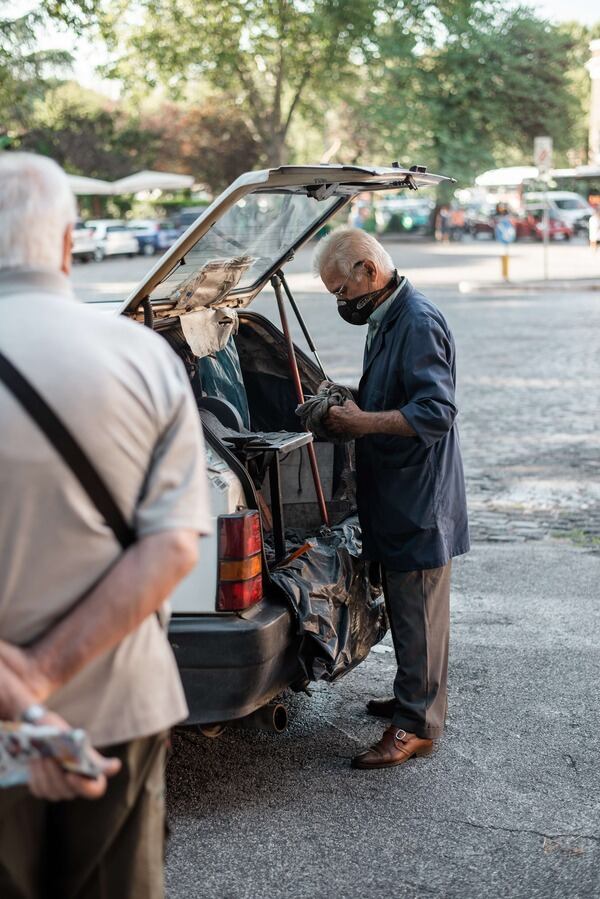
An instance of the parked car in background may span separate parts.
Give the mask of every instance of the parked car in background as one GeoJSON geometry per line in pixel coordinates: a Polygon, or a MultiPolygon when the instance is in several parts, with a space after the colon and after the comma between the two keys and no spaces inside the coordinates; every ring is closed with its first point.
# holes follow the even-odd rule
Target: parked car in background
{"type": "Polygon", "coordinates": [[[378,205],[378,209],[384,221],[384,231],[392,233],[425,233],[430,228],[431,218],[435,205],[434,201],[427,198],[397,197],[390,197],[381,199],[378,205]]]}
{"type": "Polygon", "coordinates": [[[187,207],[181,210],[175,217],[174,224],[176,231],[176,237],[178,237],[186,231],[190,225],[191,225],[205,212],[207,207],[205,206],[187,207]]]}
{"type": "Polygon", "coordinates": [[[546,195],[542,192],[529,192],[524,195],[523,202],[525,210],[536,209],[543,205],[546,197],[551,212],[558,219],[571,228],[573,232],[587,234],[589,219],[593,210],[590,204],[581,196],[575,192],[563,191],[548,191],[546,195]]]}
{"type": "Polygon", "coordinates": [[[173,223],[169,221],[141,220],[129,221],[129,228],[137,239],[139,247],[139,253],[147,256],[151,256],[164,251],[170,247],[174,243],[178,236],[178,232],[173,223]]]}
{"type": "Polygon", "coordinates": [[[465,227],[467,232],[471,234],[474,238],[485,237],[491,239],[495,239],[495,223],[496,207],[491,205],[483,205],[485,206],[473,207],[467,210],[465,227]]]}
{"type": "MultiPolygon", "coordinates": [[[[544,214],[545,208],[543,204],[536,205],[529,204],[524,212],[516,221],[517,238],[532,238],[536,240],[544,240],[544,214]]],[[[565,221],[563,217],[550,208],[548,215],[549,240],[570,240],[574,232],[572,226],[565,221]]]]}
{"type": "Polygon", "coordinates": [[[123,221],[110,219],[104,220],[90,220],[86,222],[86,227],[93,229],[94,249],[94,259],[99,262],[107,256],[126,255],[131,258],[139,253],[139,244],[137,238],[123,221]]]}
{"type": "Polygon", "coordinates": [[[72,235],[73,240],[72,253],[72,257],[83,262],[88,262],[94,259],[96,246],[94,238],[94,230],[90,227],[86,226],[80,219],[75,224],[72,235]]]}

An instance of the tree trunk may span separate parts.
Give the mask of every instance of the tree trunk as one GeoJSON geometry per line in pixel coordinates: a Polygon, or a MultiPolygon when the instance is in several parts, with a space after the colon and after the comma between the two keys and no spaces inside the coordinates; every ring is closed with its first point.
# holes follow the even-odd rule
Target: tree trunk
{"type": "Polygon", "coordinates": [[[264,143],[263,148],[265,163],[268,167],[273,168],[277,167],[285,163],[287,155],[287,148],[285,144],[285,140],[282,135],[275,132],[271,136],[270,140],[264,143]]]}

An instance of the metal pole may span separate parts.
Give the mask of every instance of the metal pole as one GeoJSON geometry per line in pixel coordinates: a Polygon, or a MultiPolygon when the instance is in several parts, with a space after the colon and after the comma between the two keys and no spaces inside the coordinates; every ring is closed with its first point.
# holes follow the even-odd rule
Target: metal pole
{"type": "Polygon", "coordinates": [[[290,290],[284,275],[282,271],[277,271],[277,277],[279,278],[297,319],[309,347],[315,358],[322,375],[325,380],[329,380],[319,357],[317,350],[307,326],[302,315],[290,290]]]}
{"type": "MultiPolygon", "coordinates": [[[[292,338],[290,332],[281,289],[281,279],[276,275],[272,275],[271,282],[274,289],[278,306],[282,327],[286,342],[289,363],[297,398],[300,404],[304,402],[304,395],[292,338]]],[[[329,527],[329,518],[318,468],[314,443],[309,443],[307,448],[315,489],[322,519],[325,525],[329,527]]]]}
{"type": "Polygon", "coordinates": [[[544,194],[544,204],[543,227],[544,231],[543,236],[543,260],[544,280],[548,280],[549,276],[548,256],[550,224],[549,209],[547,190],[548,187],[546,179],[545,183],[544,194]]]}

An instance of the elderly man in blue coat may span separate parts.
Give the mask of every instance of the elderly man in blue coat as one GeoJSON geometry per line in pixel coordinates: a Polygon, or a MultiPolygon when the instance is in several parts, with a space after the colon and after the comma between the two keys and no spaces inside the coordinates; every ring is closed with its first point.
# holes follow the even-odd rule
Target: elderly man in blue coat
{"type": "Polygon", "coordinates": [[[379,742],[351,760],[355,768],[370,769],[396,766],[413,757],[429,755],[443,731],[446,711],[451,558],[469,551],[469,541],[464,478],[457,426],[455,350],[454,338],[441,311],[397,271],[387,251],[365,231],[347,228],[335,231],[318,245],[314,267],[328,290],[336,297],[338,314],[351,325],[368,325],[363,372],[356,401],[332,407],[324,423],[331,433],[355,437],[359,519],[363,530],[363,556],[380,564],[397,665],[393,698],[372,700],[366,705],[369,713],[391,721],[379,742]]]}

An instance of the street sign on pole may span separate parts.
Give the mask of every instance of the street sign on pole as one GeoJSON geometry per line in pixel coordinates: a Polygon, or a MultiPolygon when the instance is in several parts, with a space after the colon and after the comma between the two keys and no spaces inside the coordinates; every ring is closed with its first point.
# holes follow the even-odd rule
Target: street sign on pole
{"type": "Polygon", "coordinates": [[[534,164],[537,168],[540,176],[549,174],[552,167],[553,141],[551,137],[545,136],[539,136],[534,138],[534,164]]]}
{"type": "Polygon", "coordinates": [[[534,163],[538,170],[538,176],[545,181],[544,200],[543,234],[544,254],[544,279],[548,279],[548,253],[550,230],[550,214],[547,193],[549,179],[552,165],[553,142],[551,137],[545,136],[539,136],[534,138],[534,163]]]}

